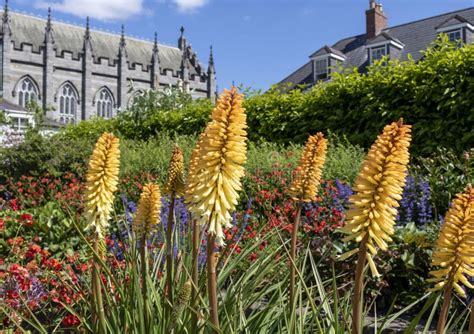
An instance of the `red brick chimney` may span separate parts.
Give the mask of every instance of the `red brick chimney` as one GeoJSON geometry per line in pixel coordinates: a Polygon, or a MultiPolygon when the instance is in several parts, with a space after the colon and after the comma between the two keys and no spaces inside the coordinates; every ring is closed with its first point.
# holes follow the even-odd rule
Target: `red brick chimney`
{"type": "Polygon", "coordinates": [[[366,27],[367,39],[371,39],[380,34],[383,29],[387,28],[387,24],[388,20],[386,16],[384,15],[383,8],[382,4],[376,3],[375,0],[370,0],[369,5],[370,3],[370,8],[366,12],[366,27]]]}

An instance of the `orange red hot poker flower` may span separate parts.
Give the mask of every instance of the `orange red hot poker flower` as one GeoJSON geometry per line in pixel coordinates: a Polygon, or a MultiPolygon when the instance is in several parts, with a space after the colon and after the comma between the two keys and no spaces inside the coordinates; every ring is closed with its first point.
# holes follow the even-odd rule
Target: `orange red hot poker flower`
{"type": "MultiPolygon", "coordinates": [[[[363,163],[359,174],[356,179],[354,188],[355,194],[350,197],[351,206],[346,217],[347,224],[340,230],[348,235],[342,240],[347,241],[355,240],[359,245],[364,239],[368,250],[366,256],[373,275],[378,276],[379,274],[372,258],[377,252],[377,247],[383,250],[387,249],[387,243],[391,241],[391,236],[394,232],[395,220],[405,181],[409,159],[409,147],[411,139],[411,126],[405,124],[400,120],[384,127],[383,133],[379,135],[369,152],[367,157],[363,163]]],[[[347,258],[358,252],[359,247],[341,255],[341,259],[347,258]]]]}

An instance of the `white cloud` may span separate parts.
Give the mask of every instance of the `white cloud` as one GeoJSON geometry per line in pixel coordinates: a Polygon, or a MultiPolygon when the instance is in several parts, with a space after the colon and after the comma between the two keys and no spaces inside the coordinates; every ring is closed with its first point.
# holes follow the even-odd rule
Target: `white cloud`
{"type": "Polygon", "coordinates": [[[210,0],[173,0],[173,1],[177,6],[179,11],[184,12],[191,12],[197,9],[206,5],[209,1],[210,0]]]}
{"type": "Polygon", "coordinates": [[[127,18],[136,15],[141,14],[143,10],[143,0],[63,0],[52,2],[41,0],[35,2],[36,7],[43,8],[51,7],[52,10],[54,10],[82,17],[89,16],[96,19],[106,21],[110,21],[127,18]]]}

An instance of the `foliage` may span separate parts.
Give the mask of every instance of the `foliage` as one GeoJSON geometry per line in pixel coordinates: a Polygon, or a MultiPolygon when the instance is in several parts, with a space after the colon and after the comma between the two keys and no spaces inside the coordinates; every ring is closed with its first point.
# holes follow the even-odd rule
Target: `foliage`
{"type": "Polygon", "coordinates": [[[319,84],[306,93],[300,90],[283,93],[277,88],[248,100],[245,105],[249,115],[250,139],[274,141],[280,143],[303,142],[307,136],[319,130],[329,130],[338,135],[345,135],[351,143],[367,147],[374,139],[379,129],[385,124],[403,117],[408,124],[412,124],[414,139],[412,151],[415,155],[425,155],[434,151],[438,146],[449,147],[459,153],[474,145],[472,102],[471,97],[474,93],[473,77],[474,61],[474,47],[472,43],[459,47],[444,38],[431,48],[426,51],[422,60],[417,62],[411,60],[404,62],[394,60],[377,62],[368,68],[368,73],[335,73],[330,83],[319,84]]]}
{"type": "Polygon", "coordinates": [[[431,198],[431,202],[434,208],[434,214],[436,218],[445,213],[455,194],[461,191],[468,184],[474,184],[474,147],[467,150],[460,156],[450,149],[439,147],[435,151],[431,156],[417,159],[412,169],[414,173],[420,177],[424,177],[428,182],[432,191],[431,198]]]}
{"type": "Polygon", "coordinates": [[[31,129],[26,134],[24,141],[13,147],[0,147],[0,181],[4,181],[10,178],[16,180],[22,175],[33,175],[37,176],[46,174],[50,174],[54,176],[59,176],[69,171],[73,171],[78,174],[82,173],[85,162],[92,149],[92,143],[94,142],[87,138],[78,138],[66,140],[61,136],[54,136],[50,138],[43,137],[35,129],[31,129]]]}

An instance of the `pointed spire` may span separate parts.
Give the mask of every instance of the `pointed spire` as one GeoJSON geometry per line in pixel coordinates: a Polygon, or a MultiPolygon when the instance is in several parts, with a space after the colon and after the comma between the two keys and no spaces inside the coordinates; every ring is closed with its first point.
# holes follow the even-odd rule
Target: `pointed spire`
{"type": "Polygon", "coordinates": [[[54,43],[53,32],[52,24],[51,11],[51,7],[48,7],[48,14],[46,26],[45,31],[45,43],[51,42],[54,43]]]}
{"type": "Polygon", "coordinates": [[[84,44],[83,46],[84,50],[87,49],[92,50],[92,45],[91,41],[92,39],[90,31],[90,20],[89,16],[87,16],[86,21],[86,28],[84,36],[84,44]]]}
{"type": "Polygon", "coordinates": [[[213,53],[213,48],[211,44],[210,49],[209,61],[208,68],[208,74],[215,74],[215,69],[213,53]]]}
{"type": "Polygon", "coordinates": [[[158,43],[157,32],[155,32],[154,37],[154,43],[152,53],[152,62],[155,63],[155,62],[158,63],[160,62],[159,55],[159,50],[158,43]]]}
{"type": "Polygon", "coordinates": [[[154,42],[153,51],[154,53],[158,52],[158,45],[157,32],[155,32],[154,37],[154,42]]]}
{"type": "Polygon", "coordinates": [[[88,15],[86,18],[86,29],[85,36],[88,38],[90,38],[90,19],[88,15]]]}
{"type": "Polygon", "coordinates": [[[121,31],[120,46],[123,47],[126,45],[125,40],[125,31],[124,24],[122,24],[121,27],[121,31]]]}
{"type": "Polygon", "coordinates": [[[7,23],[9,18],[9,11],[8,0],[5,0],[3,15],[3,23],[7,23]]]}
{"type": "Polygon", "coordinates": [[[121,33],[119,49],[119,56],[123,55],[126,57],[127,55],[125,47],[126,47],[125,35],[125,31],[124,24],[122,24],[121,29],[121,33]]]}
{"type": "Polygon", "coordinates": [[[11,31],[10,20],[9,11],[8,0],[5,0],[3,15],[2,20],[2,31],[3,35],[7,35],[5,34],[11,35],[11,31]]]}
{"type": "Polygon", "coordinates": [[[186,38],[185,38],[184,34],[185,28],[182,26],[181,25],[180,32],[180,36],[178,40],[178,46],[180,50],[184,50],[186,48],[187,44],[186,38]]]}

